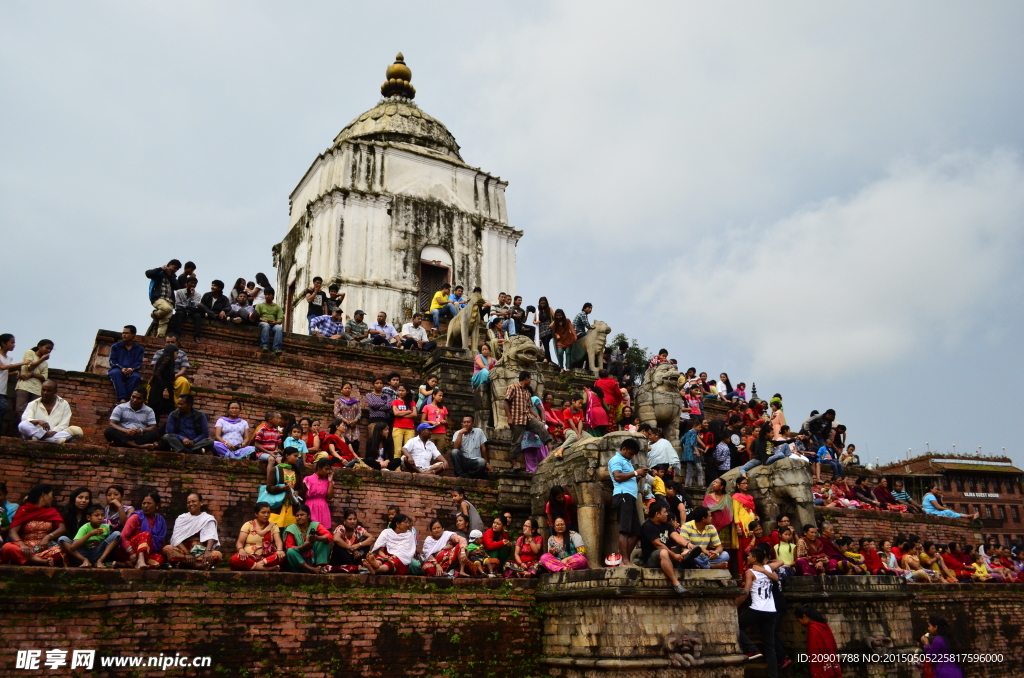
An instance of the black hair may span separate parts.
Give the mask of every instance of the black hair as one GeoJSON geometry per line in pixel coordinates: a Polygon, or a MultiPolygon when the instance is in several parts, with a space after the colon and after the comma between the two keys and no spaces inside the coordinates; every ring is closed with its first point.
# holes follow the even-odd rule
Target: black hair
{"type": "Polygon", "coordinates": [[[395,372],[390,372],[384,380],[386,382],[390,382],[391,379],[396,377],[400,378],[401,376],[399,373],[395,372]]]}
{"type": "Polygon", "coordinates": [[[293,454],[301,456],[301,452],[299,448],[292,446],[290,446],[283,449],[282,454],[282,459],[283,459],[293,454]]]}
{"type": "Polygon", "coordinates": [[[0,344],[6,343],[12,339],[15,335],[8,333],[0,334],[0,344]]]}
{"type": "Polygon", "coordinates": [[[175,266],[179,268],[180,270],[181,266],[181,261],[175,258],[170,260],[167,264],[167,266],[175,266]]]}
{"type": "Polygon", "coordinates": [[[805,524],[802,528],[802,534],[807,534],[811,529],[815,529],[817,525],[809,524],[805,524]]]}
{"type": "Polygon", "coordinates": [[[325,457],[320,459],[316,462],[315,467],[318,470],[322,468],[326,468],[331,466],[333,462],[329,457],[325,457]]]}
{"type": "Polygon", "coordinates": [[[225,286],[223,281],[222,281],[218,279],[214,279],[211,283],[212,285],[217,287],[221,290],[223,290],[225,286]]]}
{"type": "Polygon", "coordinates": [[[260,501],[255,504],[255,508],[254,513],[258,513],[264,508],[271,509],[269,502],[260,501]]]}
{"type": "Polygon", "coordinates": [[[620,451],[624,450],[628,450],[634,453],[638,453],[640,449],[638,441],[632,438],[627,438],[622,441],[620,447],[620,451]]]}
{"type": "Polygon", "coordinates": [[[794,612],[794,616],[798,619],[802,617],[806,617],[817,623],[827,624],[827,622],[821,613],[813,607],[808,605],[799,605],[799,604],[793,607],[794,612]]]}
{"type": "Polygon", "coordinates": [[[41,339],[32,350],[34,352],[38,351],[38,349],[44,346],[49,346],[53,347],[55,343],[51,340],[47,339],[41,339]]]}
{"type": "Polygon", "coordinates": [[[353,515],[357,515],[356,511],[352,508],[344,508],[342,515],[342,523],[346,520],[348,516],[353,515]]]}
{"type": "Polygon", "coordinates": [[[428,527],[431,531],[435,524],[440,524],[443,529],[444,526],[441,520],[437,518],[433,518],[429,523],[428,527]]]}
{"type": "Polygon", "coordinates": [[[99,511],[100,512],[104,512],[104,507],[98,504],[93,503],[88,506],[85,511],[85,515],[89,516],[95,512],[99,511]]]}
{"type": "Polygon", "coordinates": [[[189,492],[186,495],[186,499],[189,497],[187,496],[196,495],[201,504],[203,502],[203,498],[201,494],[197,491],[194,490],[189,492]]]}
{"type": "Polygon", "coordinates": [[[591,302],[587,302],[582,305],[581,310],[585,310],[588,306],[589,307],[593,308],[593,304],[591,302]]]}
{"type": "Polygon", "coordinates": [[[293,514],[297,514],[304,511],[307,515],[311,515],[310,509],[307,504],[303,503],[298,503],[300,504],[295,505],[293,510],[293,514]]]}
{"type": "Polygon", "coordinates": [[[118,491],[118,493],[124,496],[124,490],[122,486],[116,484],[112,484],[107,487],[104,491],[105,495],[110,489],[114,489],[118,491]]]}
{"type": "Polygon", "coordinates": [[[461,486],[456,486],[449,489],[451,490],[449,491],[457,493],[463,496],[466,496],[466,490],[461,486]]]}
{"type": "MultiPolygon", "coordinates": [[[[91,489],[81,486],[74,489],[69,495],[66,507],[63,513],[64,519],[69,531],[75,526],[76,532],[84,520],[80,521],[77,514],[77,510],[75,506],[75,501],[80,494],[87,493],[89,497],[89,504],[92,504],[92,494],[91,489]]],[[[88,512],[83,515],[87,516],[88,512]]]]}
{"type": "Polygon", "coordinates": [[[364,457],[366,461],[376,461],[379,451],[382,445],[383,435],[384,428],[389,428],[388,439],[390,441],[390,429],[386,423],[374,423],[369,428],[369,437],[364,457]]]}
{"type": "Polygon", "coordinates": [[[406,515],[399,512],[394,517],[388,524],[388,528],[393,529],[397,524],[411,519],[406,515]]]}
{"type": "Polygon", "coordinates": [[[41,496],[53,492],[53,487],[49,484],[37,484],[31,488],[25,500],[25,503],[37,504],[41,496]]]}
{"type": "Polygon", "coordinates": [[[318,281],[323,282],[323,281],[322,277],[318,276],[313,277],[313,281],[314,283],[318,281]]]}
{"type": "MultiPolygon", "coordinates": [[[[124,325],[124,329],[130,330],[133,335],[137,334],[137,329],[135,325],[128,324],[130,325],[124,325]]],[[[5,340],[0,335],[0,343],[4,343],[5,340]]],[[[4,336],[10,336],[9,334],[4,336]]]]}
{"type": "Polygon", "coordinates": [[[706,519],[709,515],[709,510],[705,507],[701,506],[696,508],[690,513],[688,517],[694,522],[699,522],[706,519]]]}
{"type": "Polygon", "coordinates": [[[189,393],[185,393],[180,395],[177,397],[178,401],[184,401],[190,405],[194,405],[194,398],[193,394],[189,393]]]}
{"type": "Polygon", "coordinates": [[[197,269],[197,267],[195,263],[191,261],[187,261],[184,266],[184,268],[189,269],[193,269],[193,270],[197,269]]]}
{"type": "Polygon", "coordinates": [[[532,377],[529,371],[520,371],[519,375],[518,376],[518,381],[522,381],[528,379],[532,379],[532,377]]]}
{"type": "Polygon", "coordinates": [[[947,645],[952,649],[955,644],[955,640],[952,630],[948,621],[945,617],[938,615],[928,616],[928,623],[933,626],[938,627],[935,636],[940,636],[945,640],[947,645]]]}
{"type": "Polygon", "coordinates": [[[155,503],[159,506],[161,503],[161,498],[158,492],[154,491],[143,495],[143,499],[148,497],[153,499],[155,503]]]}

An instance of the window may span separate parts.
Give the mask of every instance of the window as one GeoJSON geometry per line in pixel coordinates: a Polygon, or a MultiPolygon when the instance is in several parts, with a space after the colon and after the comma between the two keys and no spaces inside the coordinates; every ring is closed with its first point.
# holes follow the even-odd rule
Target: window
{"type": "Polygon", "coordinates": [[[1014,495],[1017,493],[1017,486],[1018,478],[1014,477],[1008,480],[1008,490],[1009,494],[1014,495]]]}
{"type": "Polygon", "coordinates": [[[997,506],[999,517],[999,518],[1005,521],[1007,518],[1007,516],[1004,505],[999,505],[997,506]]]}
{"type": "Polygon", "coordinates": [[[985,504],[984,507],[984,514],[985,518],[989,518],[989,519],[993,518],[992,507],[990,504],[985,504]]]}
{"type": "Polygon", "coordinates": [[[988,478],[982,477],[979,482],[979,487],[981,492],[988,493],[989,491],[989,487],[988,478]]]}
{"type": "Polygon", "coordinates": [[[1012,504],[1010,508],[1011,510],[1011,514],[1013,522],[1020,522],[1018,507],[1012,504]]]}
{"type": "MultiPolygon", "coordinates": [[[[974,512],[977,512],[981,517],[982,513],[982,506],[975,503],[974,508],[974,512]]],[[[966,512],[970,514],[971,511],[966,512]]]]}
{"type": "Polygon", "coordinates": [[[966,481],[967,491],[974,492],[975,490],[975,486],[972,478],[968,477],[967,476],[966,481]]]}
{"type": "Polygon", "coordinates": [[[947,476],[943,476],[942,483],[943,489],[947,491],[951,490],[951,479],[947,476]]]}

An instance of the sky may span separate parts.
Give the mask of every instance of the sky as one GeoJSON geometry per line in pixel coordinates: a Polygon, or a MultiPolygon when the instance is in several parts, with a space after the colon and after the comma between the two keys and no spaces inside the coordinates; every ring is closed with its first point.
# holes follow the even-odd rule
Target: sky
{"type": "Polygon", "coordinates": [[[5,3],[0,6],[0,229],[3,243],[1,331],[16,334],[19,354],[44,336],[56,342],[51,367],[84,370],[97,329],[149,324],[144,271],[174,258],[195,260],[201,283],[272,272],[270,249],[286,233],[289,192],[344,125],[377,103],[385,68],[401,50],[413,72],[417,104],[453,132],[468,163],[506,179],[509,222],[525,233],[518,246],[518,292],[531,304],[542,294],[571,313],[591,300],[595,318],[688,366],[755,385],[761,397],[782,392],[790,423],[833,407],[865,461],[889,461],[930,450],[1006,454],[1024,465],[1011,396],[1024,374],[1020,353],[1024,294],[1024,5],[1015,2],[793,3],[415,3],[5,3]]]}

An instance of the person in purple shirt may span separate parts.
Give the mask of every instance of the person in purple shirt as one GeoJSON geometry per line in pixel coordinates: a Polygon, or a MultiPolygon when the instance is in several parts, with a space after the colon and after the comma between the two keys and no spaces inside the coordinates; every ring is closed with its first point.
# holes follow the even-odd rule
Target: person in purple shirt
{"type": "Polygon", "coordinates": [[[933,669],[934,678],[963,678],[963,672],[950,655],[955,651],[950,646],[949,641],[952,631],[947,620],[941,616],[931,616],[928,620],[928,633],[921,637],[921,641],[924,646],[924,652],[930,661],[933,669]]]}
{"type": "Polygon", "coordinates": [[[193,408],[193,395],[189,393],[178,396],[177,409],[170,414],[165,424],[164,442],[172,451],[199,454],[213,452],[214,441],[209,437],[208,421],[205,414],[193,408]]]}
{"type": "Polygon", "coordinates": [[[145,352],[143,346],[135,342],[137,329],[134,325],[125,325],[122,331],[122,341],[114,343],[111,347],[109,355],[109,369],[108,374],[113,384],[119,404],[128,402],[133,391],[141,385],[141,377],[139,373],[143,366],[145,352]]]}

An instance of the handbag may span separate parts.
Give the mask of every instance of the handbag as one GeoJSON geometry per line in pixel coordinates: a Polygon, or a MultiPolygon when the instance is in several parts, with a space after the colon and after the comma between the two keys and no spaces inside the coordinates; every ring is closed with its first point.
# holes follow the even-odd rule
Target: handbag
{"type": "MultiPolygon", "coordinates": [[[[284,503],[285,493],[282,491],[276,493],[268,491],[268,485],[260,485],[258,489],[258,495],[257,502],[266,502],[270,507],[272,511],[276,513],[280,510],[284,503]]],[[[279,468],[274,468],[279,480],[281,479],[279,468]]]]}

